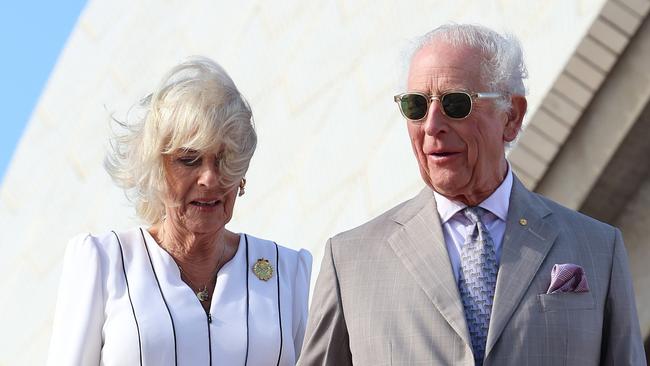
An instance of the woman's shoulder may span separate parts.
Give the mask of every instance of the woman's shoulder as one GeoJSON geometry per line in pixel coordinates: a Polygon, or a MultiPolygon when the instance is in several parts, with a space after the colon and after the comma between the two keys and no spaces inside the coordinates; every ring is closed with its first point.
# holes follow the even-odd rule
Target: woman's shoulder
{"type": "Polygon", "coordinates": [[[304,301],[306,313],[306,304],[307,302],[312,270],[312,255],[307,249],[293,249],[279,244],[274,241],[260,238],[247,234],[242,234],[243,238],[248,245],[248,258],[260,260],[266,259],[270,261],[274,272],[277,271],[280,281],[284,283],[290,283],[294,290],[293,291],[296,301],[304,301]]]}
{"type": "Polygon", "coordinates": [[[278,243],[272,240],[264,239],[248,234],[242,233],[249,246],[249,250],[257,252],[262,252],[275,255],[277,250],[277,254],[281,261],[287,263],[292,263],[301,266],[311,268],[312,261],[313,261],[311,253],[306,249],[302,248],[298,249],[293,249],[278,243]]]}
{"type": "Polygon", "coordinates": [[[93,255],[109,255],[119,249],[120,246],[127,245],[136,240],[141,235],[141,228],[133,228],[133,229],[121,231],[110,231],[98,234],[93,234],[88,232],[75,235],[70,239],[66,248],[66,252],[76,252],[78,255],[83,253],[93,255]]]}

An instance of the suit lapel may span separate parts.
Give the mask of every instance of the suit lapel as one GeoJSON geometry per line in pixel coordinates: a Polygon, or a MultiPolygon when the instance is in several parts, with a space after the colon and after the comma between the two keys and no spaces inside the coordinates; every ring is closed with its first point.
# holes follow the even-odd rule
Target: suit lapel
{"type": "Polygon", "coordinates": [[[531,283],[539,268],[555,241],[557,234],[557,225],[552,225],[551,212],[540,198],[526,189],[518,179],[514,177],[505,232],[502,245],[500,265],[498,275],[486,346],[486,357],[497,342],[504,329],[531,283]]]}
{"type": "Polygon", "coordinates": [[[465,342],[470,345],[470,341],[463,310],[445,243],[438,213],[436,207],[433,192],[428,188],[424,188],[421,193],[407,204],[393,216],[393,220],[403,226],[388,238],[388,242],[398,257],[441,314],[465,342]]]}

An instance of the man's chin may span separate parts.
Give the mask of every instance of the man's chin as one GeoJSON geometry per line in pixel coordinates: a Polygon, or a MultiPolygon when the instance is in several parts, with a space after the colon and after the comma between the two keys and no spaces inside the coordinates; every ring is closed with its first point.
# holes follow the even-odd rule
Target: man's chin
{"type": "Polygon", "coordinates": [[[455,197],[461,195],[462,191],[460,187],[464,186],[460,184],[455,180],[451,179],[437,179],[439,180],[430,179],[430,183],[429,185],[433,190],[442,195],[450,198],[455,197]]]}

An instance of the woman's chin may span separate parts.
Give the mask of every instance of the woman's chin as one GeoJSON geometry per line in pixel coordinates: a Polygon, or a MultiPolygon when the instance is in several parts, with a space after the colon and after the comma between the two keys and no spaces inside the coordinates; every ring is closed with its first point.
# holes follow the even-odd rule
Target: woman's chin
{"type": "Polygon", "coordinates": [[[190,232],[196,234],[200,234],[215,233],[219,231],[224,227],[226,222],[222,218],[212,217],[188,217],[185,222],[185,228],[190,232]]]}

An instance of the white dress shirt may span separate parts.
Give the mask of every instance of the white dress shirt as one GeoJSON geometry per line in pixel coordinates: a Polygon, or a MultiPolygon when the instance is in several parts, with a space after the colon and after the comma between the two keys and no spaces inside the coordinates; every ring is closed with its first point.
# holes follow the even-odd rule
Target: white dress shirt
{"type": "MultiPolygon", "coordinates": [[[[469,230],[474,227],[471,223],[461,212],[467,205],[457,201],[454,201],[434,191],[437,208],[438,213],[440,217],[446,245],[456,282],[458,283],[460,267],[460,254],[469,230]]],[[[501,246],[506,226],[506,220],[509,206],[509,202],[513,181],[512,173],[510,167],[508,167],[508,172],[505,178],[498,188],[487,198],[478,205],[488,211],[481,219],[489,232],[493,240],[497,263],[500,263],[501,246]]]]}

